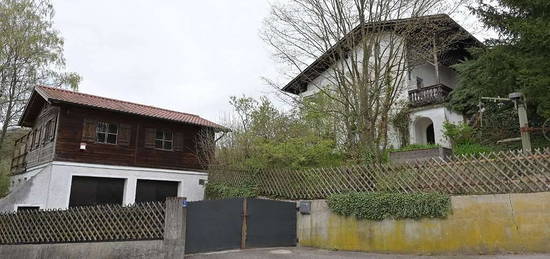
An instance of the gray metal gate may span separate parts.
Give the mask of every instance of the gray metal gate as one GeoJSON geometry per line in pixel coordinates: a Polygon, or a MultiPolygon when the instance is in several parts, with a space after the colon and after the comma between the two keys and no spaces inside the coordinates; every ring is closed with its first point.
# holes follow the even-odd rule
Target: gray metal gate
{"type": "Polygon", "coordinates": [[[187,211],[186,232],[186,254],[243,248],[289,246],[296,246],[296,203],[290,202],[255,199],[239,199],[210,200],[194,202],[189,202],[187,211]]]}

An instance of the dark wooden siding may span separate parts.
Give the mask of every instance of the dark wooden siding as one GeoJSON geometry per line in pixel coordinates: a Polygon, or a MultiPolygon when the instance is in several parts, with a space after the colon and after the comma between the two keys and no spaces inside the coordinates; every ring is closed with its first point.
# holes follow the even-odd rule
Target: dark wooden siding
{"type": "Polygon", "coordinates": [[[58,107],[45,105],[44,106],[34,123],[32,130],[27,137],[26,144],[26,156],[25,160],[27,169],[53,160],[54,156],[54,147],[55,125],[59,109],[58,107]],[[48,134],[46,127],[48,122],[52,123],[51,129],[53,132],[48,134]],[[40,140],[32,140],[38,137],[40,135],[40,140]]]}
{"type": "Polygon", "coordinates": [[[114,165],[172,169],[203,169],[198,158],[195,142],[196,138],[201,128],[196,126],[120,113],[74,106],[62,105],[59,118],[59,132],[56,144],[55,160],[64,161],[114,165]],[[128,139],[116,145],[95,143],[89,139],[88,133],[83,133],[85,121],[99,121],[118,124],[120,130],[122,124],[130,134],[128,139]],[[145,147],[145,141],[146,129],[155,129],[157,128],[169,130],[175,134],[181,134],[185,137],[184,148],[180,151],[168,151],[158,150],[151,147],[145,147]],[[86,150],[80,150],[81,142],[86,142],[86,150]]]}

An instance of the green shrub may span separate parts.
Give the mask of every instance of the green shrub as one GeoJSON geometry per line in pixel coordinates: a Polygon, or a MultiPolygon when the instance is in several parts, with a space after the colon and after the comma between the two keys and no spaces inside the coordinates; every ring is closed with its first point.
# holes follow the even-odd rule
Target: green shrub
{"type": "Polygon", "coordinates": [[[465,144],[457,145],[453,147],[453,154],[458,155],[470,155],[483,153],[487,153],[495,151],[494,147],[479,144],[475,143],[470,143],[472,144],[465,144]]]}
{"type": "Polygon", "coordinates": [[[457,124],[453,124],[447,121],[443,124],[444,130],[444,135],[449,138],[453,145],[453,146],[458,145],[471,144],[475,143],[476,130],[468,124],[464,123],[457,124]]]}
{"type": "Polygon", "coordinates": [[[245,184],[241,186],[232,186],[227,184],[219,183],[207,183],[205,190],[205,195],[207,199],[214,199],[237,198],[250,198],[257,197],[256,186],[249,184],[245,184]]]}
{"type": "Polygon", "coordinates": [[[450,213],[451,205],[450,197],[444,194],[432,193],[416,193],[412,194],[392,193],[365,193],[351,192],[353,193],[331,195],[327,200],[329,208],[336,214],[344,216],[354,216],[358,219],[362,219],[379,221],[386,219],[409,219],[432,218],[444,218],[450,213]]]}

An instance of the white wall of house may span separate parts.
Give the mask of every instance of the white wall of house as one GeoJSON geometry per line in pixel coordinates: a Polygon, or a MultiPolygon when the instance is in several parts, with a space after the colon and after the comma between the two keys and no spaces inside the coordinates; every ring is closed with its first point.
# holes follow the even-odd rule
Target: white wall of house
{"type": "MultiPolygon", "coordinates": [[[[347,63],[352,62],[350,57],[344,60],[340,60],[336,62],[328,69],[323,72],[317,77],[310,82],[307,86],[307,90],[299,95],[305,97],[310,96],[320,91],[320,89],[330,89],[330,85],[335,85],[337,81],[335,78],[334,71],[336,70],[340,71],[342,70],[347,72],[350,69],[341,69],[347,63]]],[[[391,58],[395,60],[395,55],[406,55],[405,51],[395,52],[393,57],[389,57],[387,53],[389,53],[388,49],[389,49],[392,44],[394,48],[403,47],[406,45],[401,42],[401,38],[395,34],[391,35],[389,33],[385,33],[380,36],[380,49],[386,53],[381,56],[388,59],[391,58]]],[[[361,68],[363,61],[361,58],[363,55],[363,50],[361,46],[358,46],[353,49],[349,51],[351,57],[353,56],[360,63],[358,67],[361,68]]],[[[371,57],[370,64],[374,63],[374,59],[375,58],[371,57]]],[[[406,83],[407,78],[403,77],[404,83],[406,83]]]]}
{"type": "Polygon", "coordinates": [[[409,135],[411,144],[427,144],[426,128],[433,123],[435,140],[435,144],[450,148],[451,144],[447,137],[444,136],[444,132],[443,123],[446,121],[456,124],[464,122],[464,117],[460,114],[456,113],[442,105],[437,106],[432,106],[421,109],[417,109],[410,113],[409,135]]]}
{"type": "Polygon", "coordinates": [[[72,176],[79,176],[112,178],[120,178],[125,180],[123,204],[131,204],[135,202],[137,179],[151,180],[170,181],[179,182],[178,191],[178,196],[185,197],[191,201],[204,199],[204,185],[199,184],[200,179],[207,180],[207,173],[194,171],[173,170],[117,166],[64,162],[54,161],[42,166],[28,170],[26,173],[15,176],[11,179],[15,184],[11,187],[11,191],[9,195],[0,201],[0,211],[13,211],[19,206],[38,206],[42,209],[48,209],[59,208],[63,209],[68,208],[71,188],[72,176]]]}
{"type": "Polygon", "coordinates": [[[422,78],[424,87],[425,87],[441,83],[451,88],[456,87],[457,83],[457,73],[450,68],[444,65],[440,64],[439,67],[439,82],[437,79],[434,65],[430,63],[425,63],[425,64],[414,67],[411,71],[408,82],[408,87],[410,90],[417,89],[417,77],[422,78]]]}
{"type": "MultiPolygon", "coordinates": [[[[425,129],[429,124],[433,123],[434,127],[435,143],[445,147],[450,147],[450,143],[443,134],[443,122],[447,120],[454,123],[464,122],[463,116],[448,109],[440,105],[441,106],[429,106],[415,109],[410,115],[410,119],[409,135],[411,144],[424,144],[427,142],[425,134],[425,129]]],[[[434,64],[426,63],[415,67],[404,75],[401,91],[398,94],[398,104],[392,108],[391,114],[398,113],[400,105],[408,101],[408,91],[417,88],[417,77],[422,78],[424,87],[441,83],[451,88],[457,87],[457,74],[453,69],[441,64],[438,66],[439,70],[439,80],[437,78],[434,64]]],[[[331,85],[335,85],[336,82],[333,75],[335,69],[350,61],[349,60],[337,62],[307,85],[307,90],[299,95],[303,97],[311,96],[319,92],[320,89],[331,90],[331,85]]],[[[388,136],[388,146],[396,148],[402,146],[398,132],[390,125],[388,136]]],[[[359,46],[353,50],[358,57],[363,54],[359,46]]]]}

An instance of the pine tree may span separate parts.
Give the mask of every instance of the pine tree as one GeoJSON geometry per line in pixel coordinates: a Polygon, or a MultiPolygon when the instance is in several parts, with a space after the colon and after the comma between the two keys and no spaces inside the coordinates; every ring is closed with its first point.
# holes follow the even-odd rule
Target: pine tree
{"type": "Polygon", "coordinates": [[[450,103],[452,108],[469,115],[477,110],[477,103],[480,96],[506,96],[511,92],[520,91],[525,94],[533,112],[542,117],[550,118],[550,0],[497,0],[495,5],[495,1],[479,0],[477,7],[471,9],[474,14],[478,16],[487,28],[495,30],[498,34],[498,38],[486,40],[486,48],[470,50],[473,58],[455,66],[459,73],[459,80],[461,87],[452,94],[450,103]]]}

